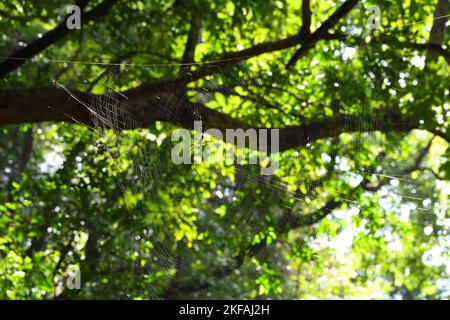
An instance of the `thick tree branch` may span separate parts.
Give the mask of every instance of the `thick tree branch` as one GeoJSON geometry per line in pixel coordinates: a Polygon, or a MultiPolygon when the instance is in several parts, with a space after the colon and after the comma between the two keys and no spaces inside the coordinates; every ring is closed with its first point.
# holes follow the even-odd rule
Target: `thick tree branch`
{"type": "Polygon", "coordinates": [[[310,35],[311,31],[310,32],[311,24],[311,11],[310,0],[302,0],[302,26],[300,32],[301,35],[306,37],[310,35]]]}
{"type": "MultiPolygon", "coordinates": [[[[30,122],[59,121],[79,122],[88,125],[92,125],[90,114],[84,106],[71,97],[63,90],[53,87],[29,89],[0,92],[0,126],[5,125],[30,122]]],[[[248,124],[216,110],[210,109],[200,103],[196,104],[162,95],[155,97],[144,96],[140,97],[130,97],[128,101],[128,114],[137,122],[139,127],[145,127],[157,121],[164,121],[188,129],[193,129],[195,116],[192,110],[196,110],[205,121],[205,129],[212,128],[220,130],[225,138],[226,129],[265,129],[260,127],[252,127],[248,124]]],[[[320,139],[335,137],[345,132],[376,131],[389,131],[406,132],[418,126],[402,116],[396,109],[381,109],[374,112],[370,127],[363,129],[361,123],[366,123],[369,119],[356,116],[340,115],[313,121],[297,126],[288,126],[279,128],[279,150],[283,151],[292,148],[302,146],[320,139]]],[[[75,95],[86,102],[90,99],[102,99],[102,96],[93,96],[74,91],[75,95]]],[[[268,144],[272,144],[269,139],[268,144]]]]}
{"type": "Polygon", "coordinates": [[[180,69],[180,73],[186,72],[190,70],[189,64],[194,62],[195,52],[196,47],[200,39],[201,23],[201,15],[197,12],[192,12],[191,17],[190,28],[188,37],[183,55],[182,60],[183,64],[180,69]]]}
{"type": "MultiPolygon", "coordinates": [[[[446,50],[442,48],[445,38],[445,27],[448,19],[447,14],[450,8],[450,0],[439,0],[436,6],[434,15],[434,19],[429,38],[427,45],[428,47],[432,48],[426,58],[427,62],[431,59],[432,60],[436,60],[436,56],[440,55],[444,57],[450,66],[450,53],[446,50]]],[[[430,66],[426,63],[425,70],[428,71],[430,66]]]]}
{"type": "Polygon", "coordinates": [[[437,45],[441,46],[443,44],[445,37],[445,29],[448,18],[447,16],[450,10],[450,0],[439,0],[436,6],[434,17],[434,22],[430,34],[429,43],[433,45],[437,45]]]}
{"type": "Polygon", "coordinates": [[[342,17],[344,17],[349,11],[355,7],[359,0],[348,0],[338,8],[318,29],[306,38],[300,49],[295,53],[287,64],[287,68],[292,66],[308,51],[310,47],[314,46],[318,41],[328,34],[328,31],[336,25],[342,17]]]}

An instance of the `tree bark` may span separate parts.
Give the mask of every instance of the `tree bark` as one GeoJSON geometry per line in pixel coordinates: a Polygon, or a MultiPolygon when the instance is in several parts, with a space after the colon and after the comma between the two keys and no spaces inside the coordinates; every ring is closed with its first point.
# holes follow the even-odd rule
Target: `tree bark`
{"type": "MultiPolygon", "coordinates": [[[[46,87],[0,92],[0,126],[23,123],[31,123],[53,121],[62,121],[80,123],[84,125],[93,126],[90,112],[86,107],[64,91],[55,87],[46,87]]],[[[146,127],[157,121],[164,121],[188,129],[193,129],[195,120],[194,109],[205,119],[203,129],[215,128],[221,131],[224,138],[227,129],[274,129],[272,128],[254,127],[240,120],[218,111],[210,109],[202,104],[189,102],[185,100],[174,99],[169,96],[160,95],[158,96],[129,96],[124,112],[130,118],[117,120],[125,124],[121,129],[133,129],[139,127],[146,127]],[[129,128],[125,125],[129,123],[129,128]]],[[[401,115],[399,111],[392,109],[381,109],[368,116],[363,117],[340,115],[312,121],[296,126],[279,127],[279,150],[283,151],[288,149],[302,146],[320,139],[335,137],[345,132],[358,132],[379,130],[405,132],[418,126],[414,123],[401,115]],[[370,126],[361,126],[362,122],[371,122],[370,126]]],[[[73,90],[72,94],[92,106],[102,101],[106,102],[106,96],[96,96],[73,90]]]]}

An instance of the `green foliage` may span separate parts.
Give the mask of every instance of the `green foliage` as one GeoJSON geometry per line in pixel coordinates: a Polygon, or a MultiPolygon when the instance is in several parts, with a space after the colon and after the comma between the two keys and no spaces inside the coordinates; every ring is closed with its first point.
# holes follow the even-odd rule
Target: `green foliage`
{"type": "MultiPolygon", "coordinates": [[[[427,43],[436,3],[424,1],[366,1],[365,5],[378,4],[382,11],[382,26],[365,39],[320,40],[290,71],[284,66],[296,49],[290,49],[257,56],[188,85],[187,97],[194,102],[205,102],[193,88],[210,88],[226,84],[229,92],[210,92],[204,105],[255,126],[268,128],[300,125],[316,120],[356,115],[361,117],[357,127],[335,137],[322,139],[284,151],[277,174],[266,179],[259,177],[259,168],[248,164],[231,166],[216,164],[174,165],[170,159],[172,125],[161,122],[125,133],[122,140],[111,130],[100,136],[82,125],[63,123],[36,123],[0,127],[0,299],[50,299],[54,298],[97,299],[116,298],[141,299],[156,297],[185,298],[286,298],[397,298],[414,299],[449,298],[449,241],[450,149],[447,136],[436,137],[419,165],[414,162],[437,130],[448,133],[449,105],[449,69],[443,57],[398,43],[427,43]],[[413,123],[420,123],[420,130],[389,132],[370,130],[389,120],[382,110],[394,107],[413,123]],[[81,269],[82,290],[68,290],[65,284],[70,272],[81,269]],[[142,178],[135,164],[141,149],[149,156],[142,162],[150,176],[142,178]],[[333,209],[325,207],[330,200],[340,204],[333,209]],[[320,217],[314,223],[304,217],[320,217]],[[413,62],[422,59],[426,62],[424,66],[413,62]],[[31,138],[32,150],[25,149],[31,138]]],[[[159,65],[155,67],[126,67],[116,80],[115,89],[122,92],[144,83],[177,76],[190,26],[190,16],[199,14],[202,20],[201,41],[197,44],[194,61],[215,61],[224,54],[297,33],[302,26],[301,1],[193,1],[120,1],[101,21],[88,23],[1,80],[3,90],[50,86],[53,78],[71,88],[82,90],[105,70],[105,66],[79,63],[43,63],[44,59],[159,65]]],[[[6,57],[20,41],[27,43],[56,26],[65,11],[66,1],[3,1],[0,5],[0,28],[3,32],[0,53],[6,57]]],[[[352,35],[367,22],[362,4],[340,21],[335,30],[352,35]]],[[[312,30],[335,10],[334,1],[312,1],[312,30]]],[[[90,89],[92,94],[102,93],[101,82],[90,89]]],[[[89,1],[90,9],[101,1],[89,1]]]]}

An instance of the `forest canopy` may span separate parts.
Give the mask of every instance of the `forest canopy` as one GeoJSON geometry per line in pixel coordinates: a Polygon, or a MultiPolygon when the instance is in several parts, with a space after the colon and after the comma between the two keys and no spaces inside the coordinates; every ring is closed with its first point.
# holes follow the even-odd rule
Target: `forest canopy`
{"type": "Polygon", "coordinates": [[[135,1],[115,0],[41,1],[5,0],[0,6],[0,299],[447,299],[450,294],[449,233],[450,159],[449,30],[450,4],[448,0],[365,1],[283,0],[145,0],[135,1]],[[172,138],[182,130],[198,137],[189,151],[230,149],[245,160],[228,164],[218,151],[216,161],[173,162],[177,142],[172,138]],[[267,148],[263,150],[225,139],[227,130],[268,133],[267,148]],[[274,172],[263,174],[265,168],[276,163],[274,172]]]}

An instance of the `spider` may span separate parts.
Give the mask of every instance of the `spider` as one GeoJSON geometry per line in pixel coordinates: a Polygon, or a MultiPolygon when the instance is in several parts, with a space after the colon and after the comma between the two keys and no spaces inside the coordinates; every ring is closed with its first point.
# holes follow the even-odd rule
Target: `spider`
{"type": "Polygon", "coordinates": [[[204,117],[196,110],[195,109],[193,113],[194,121],[200,121],[201,125],[201,129],[200,127],[201,133],[201,139],[199,143],[200,147],[203,142],[205,128],[207,123],[204,117]]]}

